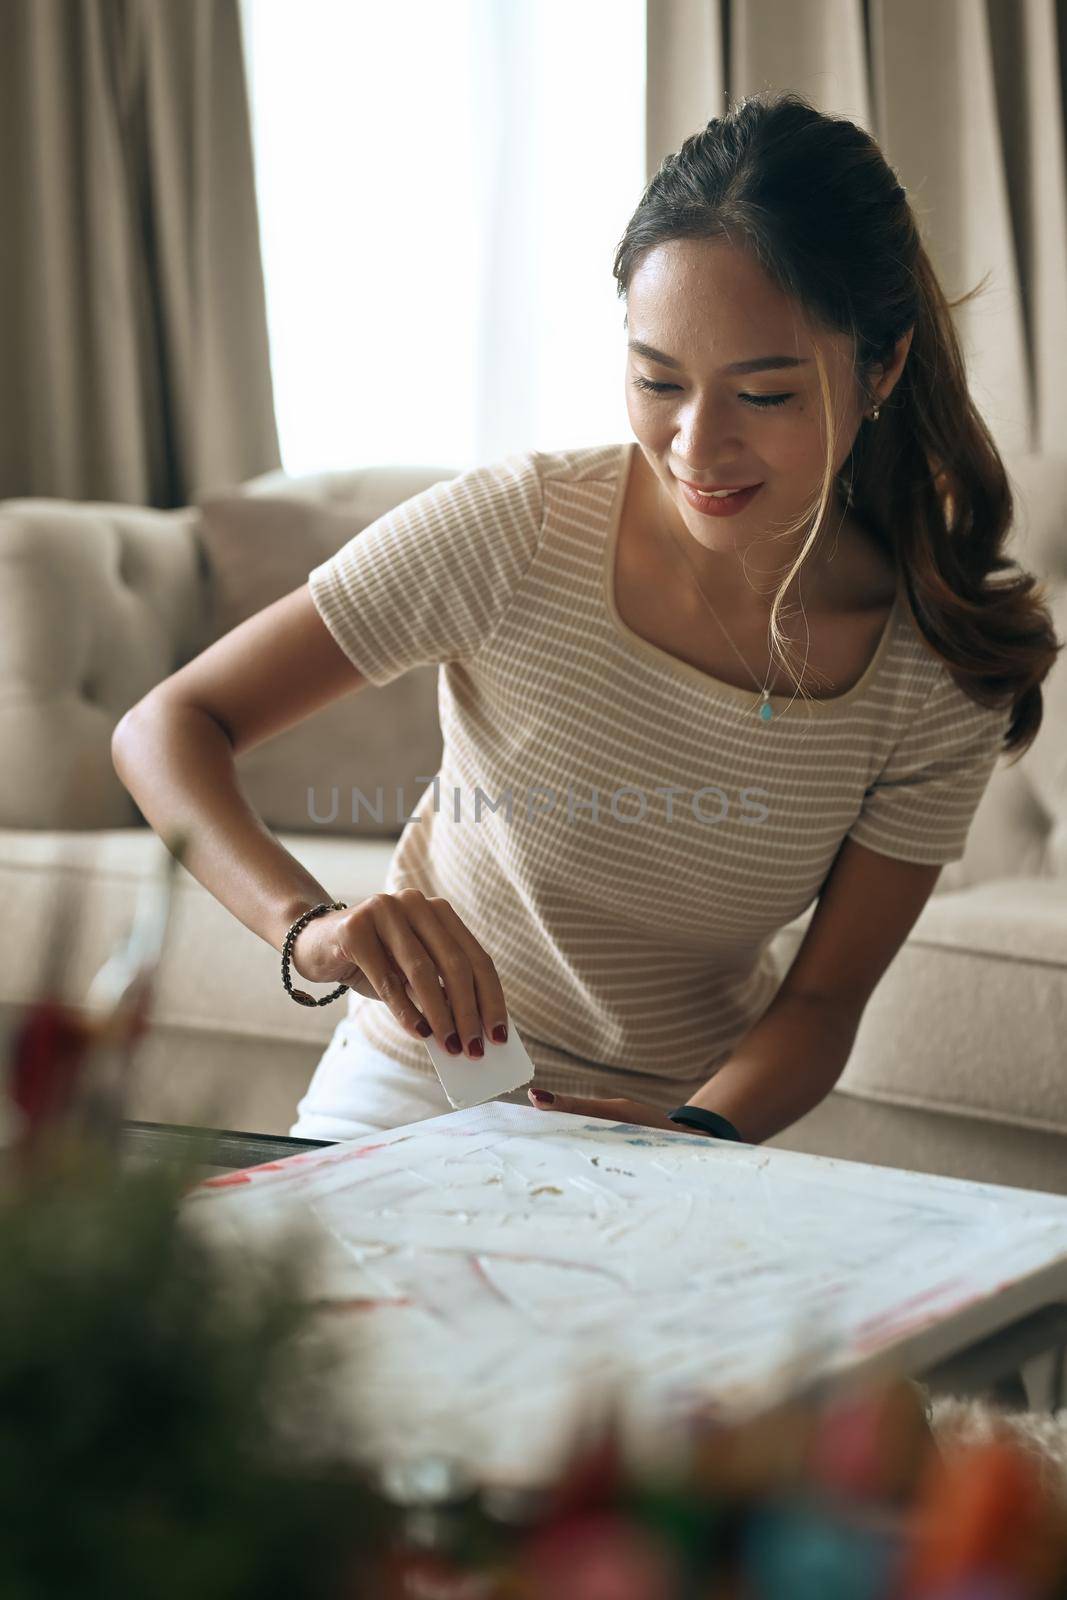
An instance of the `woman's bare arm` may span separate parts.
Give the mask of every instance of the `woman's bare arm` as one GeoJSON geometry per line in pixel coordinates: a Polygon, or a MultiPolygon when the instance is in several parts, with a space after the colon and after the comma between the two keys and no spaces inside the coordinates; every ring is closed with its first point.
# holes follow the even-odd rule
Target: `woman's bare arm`
{"type": "Polygon", "coordinates": [[[321,886],[283,846],[251,808],[238,788],[234,757],[293,726],[340,697],[357,691],[367,682],[341,650],[318,615],[306,583],[233,629],[149,692],[123,716],[110,744],[115,770],[152,828],[166,840],[185,833],[188,843],[183,862],[193,876],[243,924],[280,952],[288,926],[312,905],[333,900],[340,890],[321,886]]]}

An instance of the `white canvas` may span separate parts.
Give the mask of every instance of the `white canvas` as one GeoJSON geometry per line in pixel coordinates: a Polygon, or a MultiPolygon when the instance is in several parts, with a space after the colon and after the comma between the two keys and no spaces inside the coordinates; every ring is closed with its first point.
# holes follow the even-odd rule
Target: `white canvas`
{"type": "Polygon", "coordinates": [[[445,1450],[498,1477],[533,1481],[555,1469],[570,1420],[583,1405],[617,1385],[635,1430],[700,1396],[744,1410],[769,1396],[797,1353],[797,1338],[826,1339],[819,1358],[826,1373],[889,1365],[916,1373],[1041,1305],[1067,1296],[1067,1197],[925,1175],[492,1102],[199,1184],[184,1201],[188,1216],[240,1249],[253,1249],[297,1225],[313,1236],[313,1292],[332,1333],[345,1340],[350,1358],[337,1403],[349,1407],[352,1448],[375,1457],[445,1450]]]}

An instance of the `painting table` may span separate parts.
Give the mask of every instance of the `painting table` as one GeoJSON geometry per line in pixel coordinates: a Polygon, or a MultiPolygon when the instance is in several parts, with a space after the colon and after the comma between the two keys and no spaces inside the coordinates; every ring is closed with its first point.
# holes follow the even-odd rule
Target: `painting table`
{"type": "Polygon", "coordinates": [[[500,1479],[536,1481],[556,1469],[567,1430],[592,1394],[622,1393],[631,1425],[681,1412],[696,1397],[746,1411],[774,1392],[805,1340],[817,1340],[825,1374],[893,1369],[920,1379],[1042,1316],[1061,1316],[1067,1303],[1067,1197],[838,1160],[494,1102],[213,1177],[190,1189],[181,1204],[189,1221],[232,1249],[253,1251],[300,1239],[317,1314],[348,1355],[336,1390],[362,1454],[377,1460],[443,1450],[500,1479]]]}

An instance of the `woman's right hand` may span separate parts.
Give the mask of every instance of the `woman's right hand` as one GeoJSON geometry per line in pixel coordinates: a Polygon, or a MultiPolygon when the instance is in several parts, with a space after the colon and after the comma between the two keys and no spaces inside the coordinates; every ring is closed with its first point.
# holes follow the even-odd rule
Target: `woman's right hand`
{"type": "Polygon", "coordinates": [[[301,930],[291,952],[291,965],[308,982],[342,983],[367,997],[383,1001],[413,1037],[424,1037],[426,1021],[444,1048],[476,1058],[483,1054],[482,1035],[506,1024],[506,1007],[501,984],[492,960],[446,899],[409,887],[393,893],[377,893],[353,907],[316,917],[301,930]],[[423,1036],[416,1025],[425,1017],[423,1036]]]}

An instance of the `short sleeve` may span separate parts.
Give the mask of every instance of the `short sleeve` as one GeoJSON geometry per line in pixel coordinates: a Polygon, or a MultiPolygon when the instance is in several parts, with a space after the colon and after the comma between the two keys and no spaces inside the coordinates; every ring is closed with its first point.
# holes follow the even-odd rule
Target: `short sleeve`
{"type": "Polygon", "coordinates": [[[534,556],[540,539],[543,495],[537,451],[515,452],[494,463],[475,467],[423,490],[375,520],[308,574],[309,589],[316,609],[337,643],[370,684],[381,688],[414,667],[473,657],[493,633],[534,556]]]}
{"type": "Polygon", "coordinates": [[[993,709],[975,704],[944,668],[918,715],[895,746],[881,773],[865,793],[861,810],[847,837],[875,851],[915,863],[946,865],[963,857],[970,826],[995,766],[1012,714],[1012,707],[993,709]]]}

